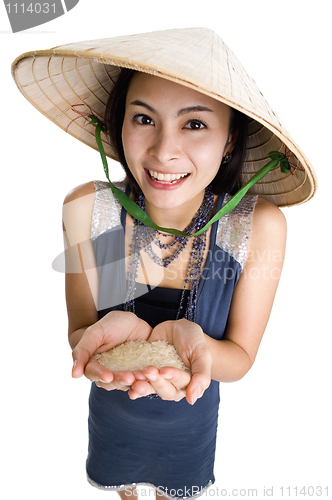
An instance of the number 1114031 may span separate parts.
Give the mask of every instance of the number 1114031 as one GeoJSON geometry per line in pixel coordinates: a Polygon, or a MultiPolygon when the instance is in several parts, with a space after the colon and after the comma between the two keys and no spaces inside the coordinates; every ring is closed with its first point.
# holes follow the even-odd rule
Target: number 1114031
{"type": "Polygon", "coordinates": [[[51,12],[55,13],[56,5],[55,3],[51,4],[47,3],[31,3],[28,5],[16,3],[14,4],[9,4],[11,3],[5,5],[9,14],[26,13],[43,13],[45,14],[51,12]]]}

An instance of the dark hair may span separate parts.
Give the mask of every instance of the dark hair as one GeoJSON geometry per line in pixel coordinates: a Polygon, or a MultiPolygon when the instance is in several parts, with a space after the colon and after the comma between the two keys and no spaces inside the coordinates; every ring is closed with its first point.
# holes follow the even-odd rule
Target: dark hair
{"type": "Polygon", "coordinates": [[[220,194],[224,192],[234,195],[242,186],[242,169],[246,158],[247,150],[248,118],[249,117],[231,107],[231,114],[229,130],[229,136],[237,131],[237,136],[234,148],[231,154],[231,158],[229,162],[225,164],[222,163],[216,175],[211,184],[214,194],[220,194]]]}
{"type": "Polygon", "coordinates": [[[122,128],[124,119],[125,111],[126,98],[130,82],[136,71],[122,68],[118,78],[109,96],[104,117],[104,121],[109,134],[111,143],[116,154],[126,173],[128,182],[131,189],[135,194],[138,190],[138,186],[127,164],[124,153],[122,141],[122,128]]]}
{"type": "MultiPolygon", "coordinates": [[[[111,143],[116,154],[126,173],[128,182],[132,191],[136,193],[138,189],[137,183],[130,171],[125,158],[122,141],[122,129],[125,112],[125,106],[127,93],[130,82],[136,71],[124,68],[120,72],[119,76],[109,96],[104,119],[110,138],[111,143]]],[[[221,164],[219,170],[211,184],[214,194],[219,194],[226,192],[232,195],[242,186],[242,170],[246,155],[248,119],[246,115],[232,108],[230,124],[229,135],[237,131],[238,135],[230,160],[227,164],[221,164]]]]}

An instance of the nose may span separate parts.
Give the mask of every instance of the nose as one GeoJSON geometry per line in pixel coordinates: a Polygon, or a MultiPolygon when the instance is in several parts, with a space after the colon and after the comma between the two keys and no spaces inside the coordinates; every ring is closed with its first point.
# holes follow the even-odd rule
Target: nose
{"type": "Polygon", "coordinates": [[[155,158],[159,163],[163,164],[167,164],[169,161],[179,159],[181,156],[180,138],[176,132],[167,127],[164,127],[158,130],[154,136],[153,141],[149,149],[149,154],[155,158]]]}

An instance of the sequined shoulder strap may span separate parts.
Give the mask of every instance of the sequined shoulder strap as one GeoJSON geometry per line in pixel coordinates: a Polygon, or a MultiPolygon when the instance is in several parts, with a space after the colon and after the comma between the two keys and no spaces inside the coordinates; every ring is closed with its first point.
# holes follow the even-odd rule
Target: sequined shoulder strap
{"type": "MultiPolygon", "coordinates": [[[[249,248],[253,215],[258,196],[245,196],[234,209],[219,220],[216,239],[217,246],[221,248],[233,257],[236,261],[240,263],[242,270],[246,262],[249,248]]],[[[227,203],[231,197],[230,195],[226,194],[223,203],[223,205],[227,203]]]]}
{"type": "MultiPolygon", "coordinates": [[[[94,181],[95,191],[95,198],[92,216],[91,229],[91,239],[95,240],[100,234],[121,224],[121,209],[122,207],[119,202],[115,197],[110,187],[108,182],[100,181],[94,181]]],[[[125,191],[126,185],[124,181],[123,182],[114,183],[118,189],[125,191]]]]}

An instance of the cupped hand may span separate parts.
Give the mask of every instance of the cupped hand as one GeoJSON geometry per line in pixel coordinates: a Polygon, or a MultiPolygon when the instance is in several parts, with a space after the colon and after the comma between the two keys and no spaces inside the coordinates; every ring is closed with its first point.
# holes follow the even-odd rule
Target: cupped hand
{"type": "Polygon", "coordinates": [[[118,389],[128,391],[130,399],[135,399],[152,394],[157,394],[164,400],[179,401],[185,397],[190,404],[194,404],[203,394],[211,382],[212,355],[205,341],[205,336],[200,326],[187,320],[167,321],[159,324],[152,330],[148,323],[140,319],[133,313],[121,311],[112,311],[93,325],[87,328],[72,354],[74,362],[72,376],[77,379],[84,374],[87,378],[106,390],[118,389]],[[138,339],[151,341],[164,340],[174,345],[184,363],[192,373],[172,367],[164,367],[159,370],[151,365],[143,370],[112,372],[102,365],[92,356],[96,353],[102,353],[128,340],[138,340],[138,339]]]}
{"type": "Polygon", "coordinates": [[[136,381],[129,392],[129,396],[133,399],[153,393],[157,393],[162,399],[178,401],[185,397],[190,404],[194,404],[198,398],[202,396],[204,392],[209,386],[211,382],[212,355],[206,343],[204,333],[198,324],[183,319],[176,321],[168,321],[161,323],[154,328],[148,339],[149,343],[159,340],[164,340],[174,345],[185,365],[191,370],[191,374],[185,371],[170,367],[165,367],[159,370],[154,367],[148,367],[140,372],[136,372],[135,377],[136,381]]]}
{"type": "Polygon", "coordinates": [[[129,340],[147,340],[152,331],[151,326],[131,312],[119,311],[112,311],[106,315],[100,320],[86,329],[81,339],[73,350],[72,354],[74,363],[72,373],[73,378],[78,378],[84,375],[90,380],[109,390],[116,389],[122,389],[127,390],[135,380],[135,377],[131,371],[112,372],[98,362],[93,356],[93,354],[105,352],[122,343],[129,340]]]}
{"type": "Polygon", "coordinates": [[[179,401],[185,397],[186,397],[186,389],[191,380],[191,376],[190,372],[171,367],[164,367],[158,370],[155,366],[149,366],[140,371],[133,372],[135,376],[135,382],[131,385],[131,389],[129,391],[129,398],[134,399],[152,394],[158,394],[161,399],[171,401],[179,401]]]}

